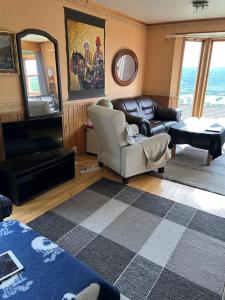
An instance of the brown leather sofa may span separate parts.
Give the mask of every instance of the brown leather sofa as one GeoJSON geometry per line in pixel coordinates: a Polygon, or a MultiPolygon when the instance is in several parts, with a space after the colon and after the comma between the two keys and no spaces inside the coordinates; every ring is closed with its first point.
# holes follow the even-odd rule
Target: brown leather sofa
{"type": "Polygon", "coordinates": [[[114,109],[123,111],[126,117],[126,121],[130,124],[136,124],[139,128],[140,133],[146,136],[152,136],[161,133],[168,133],[170,126],[180,121],[181,117],[181,110],[179,109],[168,108],[160,104],[154,99],[150,96],[145,95],[129,98],[124,98],[113,100],[112,102],[114,109]]]}

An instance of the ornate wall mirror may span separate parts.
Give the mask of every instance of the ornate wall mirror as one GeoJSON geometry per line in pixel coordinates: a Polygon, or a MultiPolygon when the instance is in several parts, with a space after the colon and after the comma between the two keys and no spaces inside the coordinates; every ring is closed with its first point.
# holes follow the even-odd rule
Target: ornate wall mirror
{"type": "Polygon", "coordinates": [[[121,85],[122,86],[126,86],[132,83],[135,78],[137,74],[138,68],[138,60],[136,55],[132,50],[128,49],[123,49],[119,51],[118,51],[113,60],[112,69],[112,71],[113,77],[117,84],[121,85]]]}
{"type": "Polygon", "coordinates": [[[21,77],[25,102],[25,107],[28,118],[37,118],[60,114],[62,110],[62,103],[59,65],[58,54],[58,44],[56,40],[47,33],[39,30],[29,29],[17,34],[18,55],[20,67],[21,77]]]}

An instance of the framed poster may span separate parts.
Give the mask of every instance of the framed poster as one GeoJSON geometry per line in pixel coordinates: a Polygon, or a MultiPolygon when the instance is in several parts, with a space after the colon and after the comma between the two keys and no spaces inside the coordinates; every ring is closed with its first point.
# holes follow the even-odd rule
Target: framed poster
{"type": "Polygon", "coordinates": [[[4,31],[0,31],[0,74],[14,74],[18,72],[17,56],[16,51],[16,46],[15,33],[4,31]]]}
{"type": "Polygon", "coordinates": [[[70,100],[104,96],[105,92],[105,20],[73,10],[65,8],[65,23],[66,33],[67,53],[68,75],[68,92],[70,100]]]}

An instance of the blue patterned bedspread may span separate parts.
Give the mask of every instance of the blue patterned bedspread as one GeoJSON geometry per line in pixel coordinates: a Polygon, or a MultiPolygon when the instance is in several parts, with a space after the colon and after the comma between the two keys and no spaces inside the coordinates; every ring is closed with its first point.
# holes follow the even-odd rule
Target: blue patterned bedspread
{"type": "Polygon", "coordinates": [[[41,300],[82,299],[81,292],[91,285],[95,288],[100,287],[97,298],[93,294],[93,300],[119,300],[120,296],[118,290],[104,280],[96,273],[89,269],[86,265],[46,238],[38,234],[30,228],[23,224],[17,221],[5,221],[0,224],[0,254],[9,250],[13,252],[25,268],[23,271],[4,281],[0,285],[0,299],[21,300],[41,300]],[[73,298],[69,298],[70,294],[77,295],[73,298]]]}

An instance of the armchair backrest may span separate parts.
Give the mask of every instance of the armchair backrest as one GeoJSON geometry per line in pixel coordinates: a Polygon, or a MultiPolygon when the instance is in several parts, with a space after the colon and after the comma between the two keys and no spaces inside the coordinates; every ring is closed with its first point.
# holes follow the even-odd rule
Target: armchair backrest
{"type": "Polygon", "coordinates": [[[120,111],[107,108],[95,105],[92,105],[88,108],[88,112],[95,129],[101,151],[103,151],[110,156],[116,157],[120,158],[120,148],[127,145],[125,128],[126,122],[124,113],[120,111]]]}

